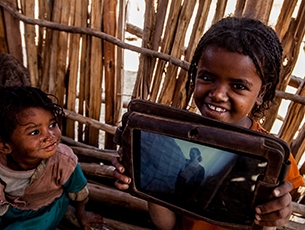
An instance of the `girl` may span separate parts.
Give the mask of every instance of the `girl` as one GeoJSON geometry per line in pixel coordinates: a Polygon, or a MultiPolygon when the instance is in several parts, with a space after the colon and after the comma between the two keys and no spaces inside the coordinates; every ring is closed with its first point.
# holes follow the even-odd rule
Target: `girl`
{"type": "Polygon", "coordinates": [[[69,204],[69,198],[75,202],[76,206],[76,213],[79,221],[84,229],[88,229],[89,223],[94,222],[103,223],[102,217],[90,212],[86,212],[84,207],[88,200],[88,190],[86,186],[87,182],[77,161],[77,157],[68,146],[60,144],[61,132],[58,125],[58,121],[60,116],[64,115],[61,107],[53,103],[49,97],[39,89],[31,87],[0,87],[0,180],[0,229],[10,230],[41,229],[55,229],[65,213],[69,204]]]}
{"type": "MultiPolygon", "coordinates": [[[[192,93],[197,107],[203,116],[230,123],[261,132],[268,133],[256,122],[264,116],[264,111],[269,108],[274,99],[276,86],[279,80],[282,58],[282,47],[274,30],[257,20],[248,18],[241,18],[229,17],[221,20],[212,26],[201,39],[195,51],[191,64],[187,86],[188,98],[192,93]]],[[[274,199],[256,207],[255,222],[262,226],[281,226],[287,222],[291,214],[291,201],[290,190],[305,184],[299,172],[295,161],[291,154],[290,158],[291,166],[285,182],[277,187],[273,192],[274,199]]],[[[149,203],[149,211],[153,221],[159,229],[203,229],[224,229],[204,222],[177,215],[169,210],[153,203],[149,203]]],[[[123,190],[128,188],[131,179],[123,174],[124,168],[117,158],[113,158],[112,163],[116,168],[113,175],[117,178],[116,187],[123,190]]]]}

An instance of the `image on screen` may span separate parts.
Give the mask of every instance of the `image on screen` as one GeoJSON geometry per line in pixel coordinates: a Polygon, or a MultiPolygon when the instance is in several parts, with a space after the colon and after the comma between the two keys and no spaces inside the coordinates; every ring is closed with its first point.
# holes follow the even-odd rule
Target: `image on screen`
{"type": "Polygon", "coordinates": [[[140,137],[139,152],[134,155],[135,169],[135,183],[138,190],[195,214],[209,218],[217,221],[237,223],[247,225],[252,223],[254,216],[254,212],[251,206],[256,181],[258,176],[263,176],[265,172],[267,164],[263,159],[255,158],[251,158],[242,154],[238,154],[220,149],[164,135],[143,131],[139,131],[136,136],[140,137]]]}

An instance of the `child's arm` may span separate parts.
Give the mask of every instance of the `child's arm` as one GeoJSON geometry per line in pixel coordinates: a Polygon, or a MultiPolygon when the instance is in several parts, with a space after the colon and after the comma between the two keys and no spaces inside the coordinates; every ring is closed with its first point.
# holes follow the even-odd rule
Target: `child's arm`
{"type": "Polygon", "coordinates": [[[99,215],[85,210],[85,206],[89,199],[88,196],[85,200],[81,201],[77,201],[75,202],[76,208],[76,215],[79,222],[84,230],[88,230],[91,223],[103,223],[103,218],[99,215]]]}
{"type": "Polygon", "coordinates": [[[85,206],[89,199],[88,194],[89,196],[89,192],[87,186],[85,186],[82,190],[77,193],[69,193],[69,198],[74,202],[76,210],[76,216],[83,229],[86,230],[91,229],[89,228],[91,223],[103,223],[103,218],[99,215],[92,212],[89,212],[85,210],[85,206]]]}
{"type": "Polygon", "coordinates": [[[167,230],[173,230],[176,224],[176,217],[175,213],[168,209],[162,206],[149,202],[148,203],[148,208],[150,216],[152,220],[155,224],[158,229],[167,230]]]}
{"type": "Polygon", "coordinates": [[[281,226],[288,222],[289,219],[292,211],[292,203],[291,205],[292,199],[290,193],[292,191],[293,187],[291,183],[287,181],[285,181],[285,182],[276,188],[273,192],[274,199],[264,204],[260,205],[257,206],[255,210],[256,210],[256,218],[255,223],[262,226],[281,226]]]}

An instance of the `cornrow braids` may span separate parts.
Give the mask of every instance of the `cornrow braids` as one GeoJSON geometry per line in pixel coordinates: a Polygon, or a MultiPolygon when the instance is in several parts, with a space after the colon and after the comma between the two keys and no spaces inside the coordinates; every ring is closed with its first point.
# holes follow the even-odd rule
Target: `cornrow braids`
{"type": "Polygon", "coordinates": [[[51,97],[53,97],[56,101],[56,97],[52,95],[49,95],[40,90],[40,89],[28,86],[0,86],[0,137],[1,141],[8,142],[12,134],[15,129],[17,124],[22,125],[18,121],[18,114],[25,109],[33,107],[37,108],[42,108],[48,111],[50,111],[59,124],[64,114],[64,112],[62,107],[52,101],[51,97]]]}
{"type": "Polygon", "coordinates": [[[261,105],[255,105],[249,115],[256,119],[263,118],[265,110],[267,110],[274,101],[276,85],[278,84],[282,61],[282,47],[278,37],[274,30],[270,27],[255,19],[247,18],[228,17],[222,19],[213,25],[211,27],[202,37],[199,42],[193,56],[188,74],[188,79],[186,84],[187,98],[187,102],[188,102],[195,86],[195,80],[197,73],[198,63],[203,53],[209,46],[216,46],[225,48],[229,51],[249,56],[253,62],[262,81],[262,86],[266,86],[266,91],[261,105]]]}

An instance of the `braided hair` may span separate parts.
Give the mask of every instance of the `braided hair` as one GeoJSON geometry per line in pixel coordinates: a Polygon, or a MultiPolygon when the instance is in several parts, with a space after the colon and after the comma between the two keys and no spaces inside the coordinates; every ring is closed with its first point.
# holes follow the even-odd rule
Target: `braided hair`
{"type": "Polygon", "coordinates": [[[249,56],[253,62],[262,81],[262,86],[266,86],[266,91],[261,106],[257,105],[253,107],[250,115],[254,118],[258,119],[264,117],[264,111],[269,108],[275,96],[276,85],[278,84],[282,61],[282,47],[278,37],[274,30],[270,27],[255,19],[247,18],[228,17],[222,19],[213,25],[211,27],[203,36],[200,40],[193,56],[188,74],[188,79],[186,84],[187,96],[187,100],[189,100],[195,86],[195,80],[197,73],[198,63],[204,51],[212,45],[224,48],[231,52],[235,52],[240,54],[249,56]]]}
{"type": "Polygon", "coordinates": [[[40,90],[40,89],[28,86],[0,86],[0,140],[4,142],[9,142],[12,134],[15,129],[17,124],[21,125],[18,120],[18,114],[24,110],[28,108],[35,107],[35,108],[39,107],[51,112],[51,113],[59,124],[64,114],[62,107],[53,102],[51,98],[53,96],[56,100],[55,96],[49,95],[40,90]]]}

